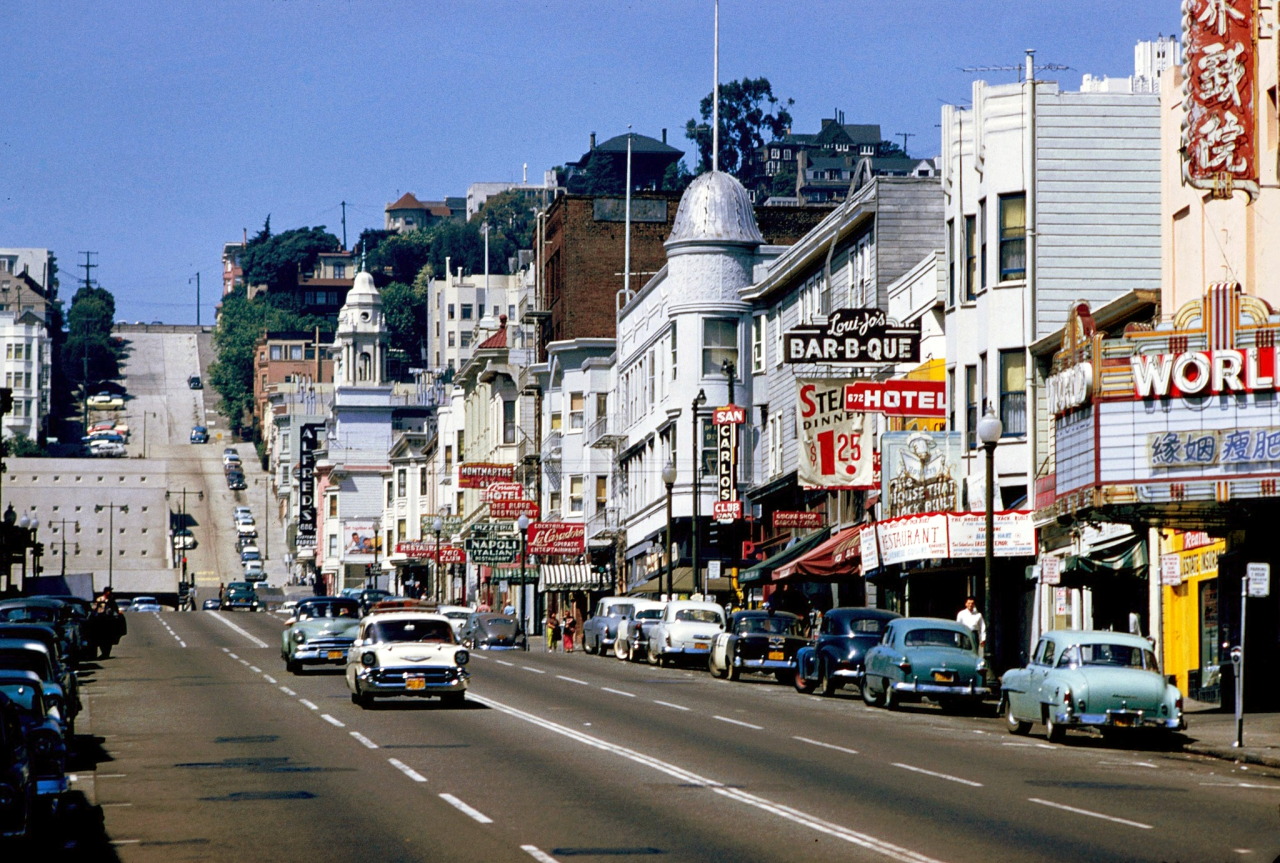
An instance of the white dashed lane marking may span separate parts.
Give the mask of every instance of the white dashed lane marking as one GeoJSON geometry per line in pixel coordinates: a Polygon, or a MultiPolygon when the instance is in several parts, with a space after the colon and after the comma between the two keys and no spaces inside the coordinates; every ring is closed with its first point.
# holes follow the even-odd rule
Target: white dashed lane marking
{"type": "Polygon", "coordinates": [[[426,778],[410,767],[397,759],[393,758],[387,760],[394,767],[416,782],[423,783],[427,782],[426,778]]]}
{"type": "Polygon", "coordinates": [[[492,819],[450,794],[443,793],[438,796],[481,824],[487,824],[492,823],[492,819]]]}

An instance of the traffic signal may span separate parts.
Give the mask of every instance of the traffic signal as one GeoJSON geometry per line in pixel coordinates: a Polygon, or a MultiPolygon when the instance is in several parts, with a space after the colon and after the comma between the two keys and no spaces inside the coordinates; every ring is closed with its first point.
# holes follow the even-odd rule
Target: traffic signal
{"type": "Polygon", "coordinates": [[[373,574],[373,568],[372,564],[366,564],[366,578],[372,578],[373,574]]]}
{"type": "Polygon", "coordinates": [[[13,390],[10,388],[0,388],[0,415],[8,414],[12,411],[14,403],[13,400],[13,390]]]}

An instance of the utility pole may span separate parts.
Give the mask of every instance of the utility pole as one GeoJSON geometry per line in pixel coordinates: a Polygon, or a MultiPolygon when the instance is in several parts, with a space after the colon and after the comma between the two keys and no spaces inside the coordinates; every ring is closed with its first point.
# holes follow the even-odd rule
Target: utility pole
{"type": "Polygon", "coordinates": [[[914,137],[916,133],[901,132],[897,133],[903,140],[902,148],[904,156],[908,156],[908,141],[909,137],[914,137]]]}
{"type": "MultiPolygon", "coordinates": [[[[200,273],[196,272],[194,279],[196,287],[196,324],[198,328],[201,323],[201,316],[200,279],[200,273]]],[[[189,285],[191,281],[189,278],[189,285]]]]}
{"type": "Polygon", "coordinates": [[[342,228],[343,232],[342,241],[342,247],[344,251],[347,249],[347,231],[345,211],[346,205],[346,201],[341,201],[342,213],[342,228]]]}
{"type": "Polygon", "coordinates": [[[84,288],[90,288],[94,286],[94,281],[91,276],[91,270],[99,265],[91,263],[91,256],[98,254],[96,251],[82,251],[78,253],[85,255],[85,263],[80,265],[85,271],[84,281],[84,288]]]}

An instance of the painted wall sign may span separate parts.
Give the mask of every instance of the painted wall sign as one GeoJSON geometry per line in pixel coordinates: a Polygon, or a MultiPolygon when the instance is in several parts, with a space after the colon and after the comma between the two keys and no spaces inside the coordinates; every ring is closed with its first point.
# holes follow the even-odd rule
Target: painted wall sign
{"type": "Polygon", "coordinates": [[[887,517],[953,511],[961,509],[960,485],[956,478],[961,472],[961,435],[957,432],[890,432],[881,436],[884,464],[882,499],[887,517]]]}
{"type": "Polygon", "coordinates": [[[459,466],[459,488],[485,488],[496,482],[511,482],[514,477],[515,466],[511,464],[477,463],[465,463],[459,466]]]}
{"type": "Polygon", "coordinates": [[[851,411],[878,412],[890,416],[915,417],[945,417],[947,412],[946,390],[944,381],[910,380],[899,379],[880,382],[857,382],[844,387],[844,408],[851,411]]]}
{"type": "Polygon", "coordinates": [[[585,548],[585,529],[583,523],[537,522],[529,525],[528,532],[528,553],[543,555],[581,555],[585,548]]]}
{"type": "Polygon", "coordinates": [[[883,310],[870,308],[836,310],[830,314],[826,325],[804,325],[783,333],[783,360],[788,363],[828,363],[870,365],[919,361],[920,325],[904,326],[890,322],[883,310]]]}
{"type": "Polygon", "coordinates": [[[1228,194],[1234,185],[1254,196],[1258,193],[1256,154],[1257,124],[1254,81],[1257,49],[1254,0],[1186,0],[1182,3],[1184,64],[1183,177],[1190,186],[1228,194]]]}
{"type": "Polygon", "coordinates": [[[846,410],[844,403],[845,381],[821,379],[799,379],[799,435],[798,481],[803,488],[847,489],[874,488],[877,484],[873,428],[867,413],[846,410]]]}

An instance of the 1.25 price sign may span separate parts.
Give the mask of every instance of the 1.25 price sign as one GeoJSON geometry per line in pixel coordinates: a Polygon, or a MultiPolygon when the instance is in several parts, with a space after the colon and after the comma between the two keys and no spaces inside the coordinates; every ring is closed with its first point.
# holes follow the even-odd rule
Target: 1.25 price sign
{"type": "Polygon", "coordinates": [[[799,411],[800,453],[798,471],[799,483],[806,488],[850,489],[875,487],[874,438],[869,417],[864,413],[846,410],[844,406],[845,381],[801,379],[799,383],[799,411]]]}

